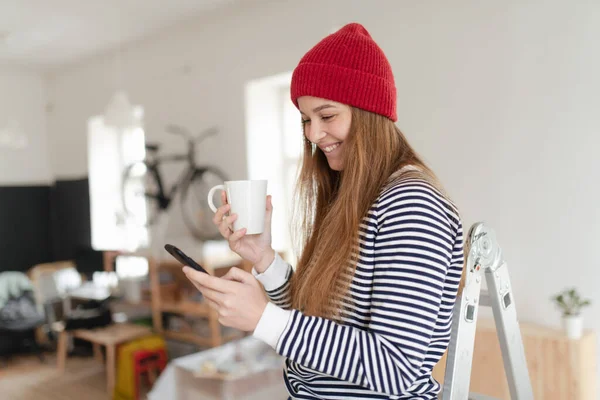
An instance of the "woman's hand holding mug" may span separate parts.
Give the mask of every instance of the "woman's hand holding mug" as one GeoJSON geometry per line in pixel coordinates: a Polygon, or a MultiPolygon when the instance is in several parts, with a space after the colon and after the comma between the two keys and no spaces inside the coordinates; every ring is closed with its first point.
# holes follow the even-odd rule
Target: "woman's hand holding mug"
{"type": "Polygon", "coordinates": [[[272,241],[271,232],[271,221],[273,208],[272,203],[271,196],[266,196],[266,208],[264,211],[264,226],[260,233],[250,234],[247,235],[248,229],[245,227],[234,231],[234,226],[240,215],[233,213],[228,216],[227,213],[231,211],[231,205],[228,200],[227,193],[222,190],[221,197],[222,206],[216,209],[213,221],[218,228],[222,236],[228,240],[230,249],[239,255],[244,259],[252,263],[257,272],[262,273],[267,269],[274,259],[275,253],[271,245],[272,241]]]}

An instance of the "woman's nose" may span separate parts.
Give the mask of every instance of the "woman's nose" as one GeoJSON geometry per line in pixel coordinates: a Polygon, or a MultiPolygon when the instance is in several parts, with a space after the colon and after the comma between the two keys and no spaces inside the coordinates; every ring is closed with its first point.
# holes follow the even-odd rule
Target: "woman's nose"
{"type": "Polygon", "coordinates": [[[326,136],[326,134],[321,128],[319,124],[315,123],[312,123],[308,128],[308,130],[307,135],[309,140],[313,143],[317,144],[322,138],[326,136]]]}

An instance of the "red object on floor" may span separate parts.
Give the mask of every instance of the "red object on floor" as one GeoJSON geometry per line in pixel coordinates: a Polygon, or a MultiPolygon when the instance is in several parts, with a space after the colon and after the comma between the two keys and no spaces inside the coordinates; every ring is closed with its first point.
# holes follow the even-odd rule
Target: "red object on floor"
{"type": "Polygon", "coordinates": [[[148,380],[149,376],[155,374],[158,376],[165,368],[167,364],[167,357],[165,349],[158,349],[156,350],[139,350],[134,353],[134,366],[135,388],[135,400],[139,399],[139,395],[141,384],[141,379],[143,374],[146,374],[146,379],[148,380]]]}

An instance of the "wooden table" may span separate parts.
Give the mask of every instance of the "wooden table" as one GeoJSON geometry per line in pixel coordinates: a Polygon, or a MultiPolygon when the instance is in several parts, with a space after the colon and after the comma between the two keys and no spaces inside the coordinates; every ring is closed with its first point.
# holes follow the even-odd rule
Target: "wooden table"
{"type": "Polygon", "coordinates": [[[68,349],[67,348],[69,337],[85,340],[92,343],[93,347],[94,356],[99,362],[103,362],[101,346],[105,346],[106,350],[106,366],[107,390],[111,397],[115,385],[116,359],[116,349],[118,345],[126,343],[138,338],[152,334],[152,330],[148,327],[126,323],[121,324],[114,324],[107,327],[95,329],[84,329],[69,331],[62,329],[59,335],[57,353],[57,365],[60,372],[64,373],[68,349]]]}

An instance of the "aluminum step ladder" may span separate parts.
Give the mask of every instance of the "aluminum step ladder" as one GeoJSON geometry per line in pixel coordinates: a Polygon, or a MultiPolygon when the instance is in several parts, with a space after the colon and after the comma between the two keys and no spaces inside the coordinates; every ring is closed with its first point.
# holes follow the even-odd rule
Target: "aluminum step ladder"
{"type": "Polygon", "coordinates": [[[466,240],[465,286],[455,305],[453,316],[452,332],[448,352],[442,396],[442,400],[493,399],[482,395],[470,394],[469,390],[477,319],[479,307],[484,306],[492,308],[502,354],[505,371],[512,400],[533,400],[533,392],[526,362],[522,339],[518,323],[514,299],[507,266],[502,256],[501,250],[497,243],[494,231],[481,221],[471,227],[466,240]],[[488,292],[481,292],[482,277],[484,273],[487,282],[488,292]]]}

